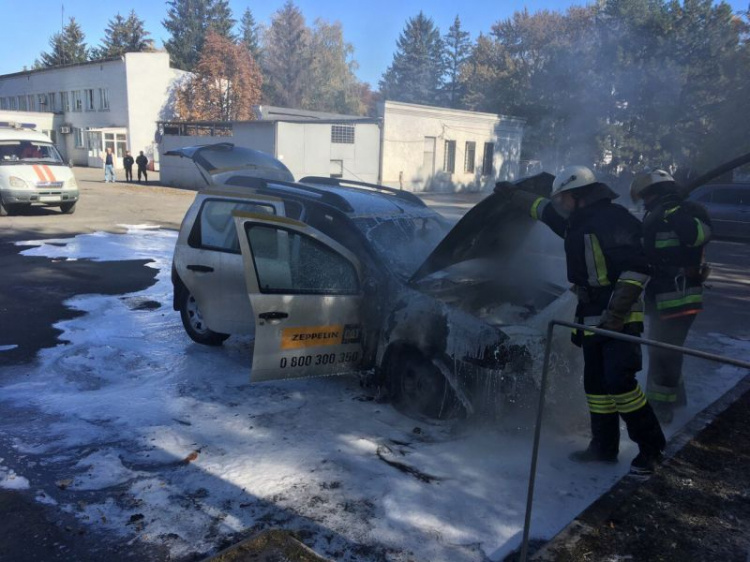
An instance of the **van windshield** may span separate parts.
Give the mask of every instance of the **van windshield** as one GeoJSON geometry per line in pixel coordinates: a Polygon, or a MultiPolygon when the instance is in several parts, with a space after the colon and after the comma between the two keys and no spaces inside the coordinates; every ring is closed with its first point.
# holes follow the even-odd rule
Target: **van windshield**
{"type": "Polygon", "coordinates": [[[62,157],[53,144],[44,142],[23,140],[2,140],[0,143],[0,165],[12,165],[33,163],[60,164],[64,164],[62,157]]]}

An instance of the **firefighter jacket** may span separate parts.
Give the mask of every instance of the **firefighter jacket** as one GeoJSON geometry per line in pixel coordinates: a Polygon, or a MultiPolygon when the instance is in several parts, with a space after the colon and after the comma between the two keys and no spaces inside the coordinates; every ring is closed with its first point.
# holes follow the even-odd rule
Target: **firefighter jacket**
{"type": "MultiPolygon", "coordinates": [[[[558,213],[549,199],[539,198],[532,204],[530,211],[532,217],[543,222],[564,239],[568,280],[573,284],[578,298],[575,322],[589,326],[596,326],[601,323],[603,314],[611,309],[612,303],[617,300],[617,307],[626,307],[620,311],[626,333],[638,334],[643,331],[644,310],[642,291],[648,280],[648,264],[641,245],[641,222],[623,207],[611,202],[611,190],[587,202],[586,206],[576,210],[567,218],[558,213]],[[623,302],[622,298],[611,299],[615,289],[627,289],[618,293],[631,295],[623,302]]],[[[580,346],[592,332],[574,332],[573,342],[580,346]]]]}
{"type": "Polygon", "coordinates": [[[705,245],[711,238],[711,221],[705,209],[699,204],[682,200],[676,192],[668,192],[646,206],[647,211],[643,223],[643,240],[644,250],[651,266],[652,276],[646,294],[649,305],[654,307],[659,316],[664,319],[687,315],[696,314],[702,309],[702,297],[705,269],[702,264],[705,245]]]}

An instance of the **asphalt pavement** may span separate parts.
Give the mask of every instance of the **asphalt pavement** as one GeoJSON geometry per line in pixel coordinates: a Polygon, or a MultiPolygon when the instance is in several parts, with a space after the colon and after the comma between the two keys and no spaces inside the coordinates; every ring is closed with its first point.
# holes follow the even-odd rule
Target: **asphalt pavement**
{"type": "MultiPolygon", "coordinates": [[[[0,217],[0,257],[4,273],[0,278],[0,346],[11,341],[19,345],[18,351],[0,353],[0,367],[32,363],[39,348],[56,344],[59,333],[51,325],[76,313],[64,306],[63,301],[73,295],[86,293],[121,294],[144,288],[153,282],[153,271],[135,262],[98,264],[87,262],[64,264],[45,259],[19,256],[17,242],[70,236],[98,231],[125,232],[124,225],[148,224],[177,229],[194,196],[194,192],[160,185],[158,173],[151,173],[149,183],[126,183],[104,184],[102,170],[86,168],[74,168],[82,193],[75,215],[63,215],[57,209],[33,208],[22,216],[0,217]]],[[[35,501],[32,492],[0,490],[0,515],[4,522],[0,530],[0,561],[79,560],[83,562],[98,560],[164,560],[165,552],[117,543],[117,538],[93,535],[87,526],[49,506],[35,501]]],[[[750,282],[747,275],[747,265],[750,261],[750,244],[724,241],[710,243],[707,258],[715,266],[710,288],[706,294],[706,309],[695,324],[694,332],[704,334],[719,332],[744,341],[750,341],[750,282]]],[[[670,453],[674,456],[693,442],[704,428],[720,422],[727,432],[734,426],[750,427],[750,407],[727,414],[732,403],[747,395],[748,378],[684,429],[672,442],[670,453]]],[[[421,194],[427,203],[455,221],[485,195],[480,193],[421,194]]],[[[583,528],[575,522],[536,555],[563,547],[584,534],[583,528]]],[[[609,495],[612,502],[633,501],[633,495],[618,493],[618,486],[632,485],[622,481],[609,495]]],[[[13,435],[0,436],[0,457],[13,453],[9,445],[13,435]]],[[[597,512],[587,510],[576,520],[590,522],[597,512]]],[[[617,523],[625,529],[628,521],[617,523]]],[[[644,504],[642,510],[654,509],[644,504]]]]}

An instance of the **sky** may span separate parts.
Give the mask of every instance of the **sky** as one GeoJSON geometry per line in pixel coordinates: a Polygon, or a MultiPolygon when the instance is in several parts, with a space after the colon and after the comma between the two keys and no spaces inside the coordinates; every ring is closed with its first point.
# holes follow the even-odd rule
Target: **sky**
{"type": "MultiPolygon", "coordinates": [[[[374,2],[357,2],[350,0],[296,0],[295,3],[301,10],[309,26],[318,18],[341,22],[345,39],[354,46],[354,59],[359,63],[358,78],[376,88],[380,78],[391,63],[396,42],[408,19],[417,15],[421,10],[435,22],[443,35],[447,32],[457,14],[460,18],[464,29],[470,33],[473,40],[481,32],[487,33],[494,22],[510,17],[512,13],[526,8],[532,13],[541,10],[563,10],[572,5],[584,5],[586,1],[572,2],[568,0],[532,0],[525,2],[499,2],[495,0],[471,0],[459,3],[445,0],[427,2],[414,0],[381,0],[374,2]]],[[[167,15],[166,2],[158,0],[132,0],[122,3],[85,0],[41,0],[37,2],[18,2],[14,0],[0,0],[0,11],[5,14],[3,32],[0,36],[0,75],[21,71],[26,67],[30,68],[41,53],[49,50],[49,38],[61,29],[63,6],[65,24],[72,15],[81,26],[90,46],[98,46],[108,24],[118,11],[125,16],[134,8],[159,48],[168,37],[161,23],[167,15]]],[[[239,19],[249,6],[257,22],[267,26],[273,14],[284,4],[284,0],[273,0],[266,2],[250,2],[246,0],[229,0],[235,19],[239,19]]],[[[729,0],[729,4],[737,11],[748,9],[748,0],[729,0]]]]}
{"type": "MultiPolygon", "coordinates": [[[[33,364],[0,368],[0,487],[22,491],[31,499],[79,518],[83,525],[120,537],[120,544],[130,540],[166,547],[174,560],[198,559],[246,528],[280,527],[302,531],[318,552],[335,560],[363,562],[389,560],[473,562],[499,560],[521,544],[534,412],[485,423],[424,423],[401,415],[388,404],[368,399],[354,377],[328,377],[249,384],[252,341],[234,336],[217,348],[202,347],[188,339],[171,304],[170,264],[177,232],[135,224],[124,234],[97,232],[64,239],[18,242],[24,256],[57,260],[147,260],[158,271],[155,285],[130,295],[79,295],[66,303],[83,314],[57,324],[63,344],[42,350],[33,364]]],[[[550,538],[625,474],[636,447],[623,433],[619,465],[581,465],[566,459],[571,450],[586,447],[588,421],[580,381],[552,380],[539,458],[531,537],[550,538]]],[[[687,357],[685,370],[689,405],[677,411],[675,422],[664,429],[668,437],[745,376],[744,370],[727,366],[717,368],[687,357]]],[[[688,345],[744,359],[750,354],[750,343],[724,335],[691,333],[688,345]]]]}

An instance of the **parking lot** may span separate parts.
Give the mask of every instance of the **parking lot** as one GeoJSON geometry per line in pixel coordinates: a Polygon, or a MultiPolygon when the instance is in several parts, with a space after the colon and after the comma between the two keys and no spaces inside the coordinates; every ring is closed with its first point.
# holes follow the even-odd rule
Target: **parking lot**
{"type": "MultiPolygon", "coordinates": [[[[360,387],[355,377],[321,378],[248,385],[253,340],[233,337],[220,349],[205,349],[187,339],[171,306],[170,265],[176,230],[194,193],[153,185],[104,184],[99,170],[75,169],[83,193],[75,216],[62,216],[55,210],[33,209],[27,216],[3,217],[1,254],[8,267],[0,294],[0,384],[4,386],[0,432],[0,476],[15,483],[30,509],[42,510],[47,521],[70,521],[57,529],[66,548],[109,544],[144,549],[152,560],[191,560],[255,531],[275,526],[295,530],[318,552],[337,560],[496,560],[517,547],[522,523],[533,411],[507,421],[477,424],[421,423],[400,414],[360,387]],[[14,243],[36,241],[21,248],[14,243]]],[[[538,537],[550,537],[627,472],[627,464],[582,469],[567,462],[567,452],[585,441],[584,404],[578,393],[558,386],[552,410],[557,426],[545,434],[534,524],[538,537]],[[574,396],[579,400],[572,409],[565,401],[574,396]]],[[[690,344],[705,349],[748,358],[746,244],[719,241],[708,248],[716,274],[690,344]]],[[[688,361],[690,406],[679,413],[671,434],[738,381],[745,373],[688,361]]],[[[479,199],[478,195],[427,197],[440,211],[455,219],[479,199]]],[[[80,560],[102,557],[85,549],[80,560]]],[[[623,442],[623,459],[635,452],[623,442]]],[[[4,545],[9,560],[17,554],[4,545]]]]}

